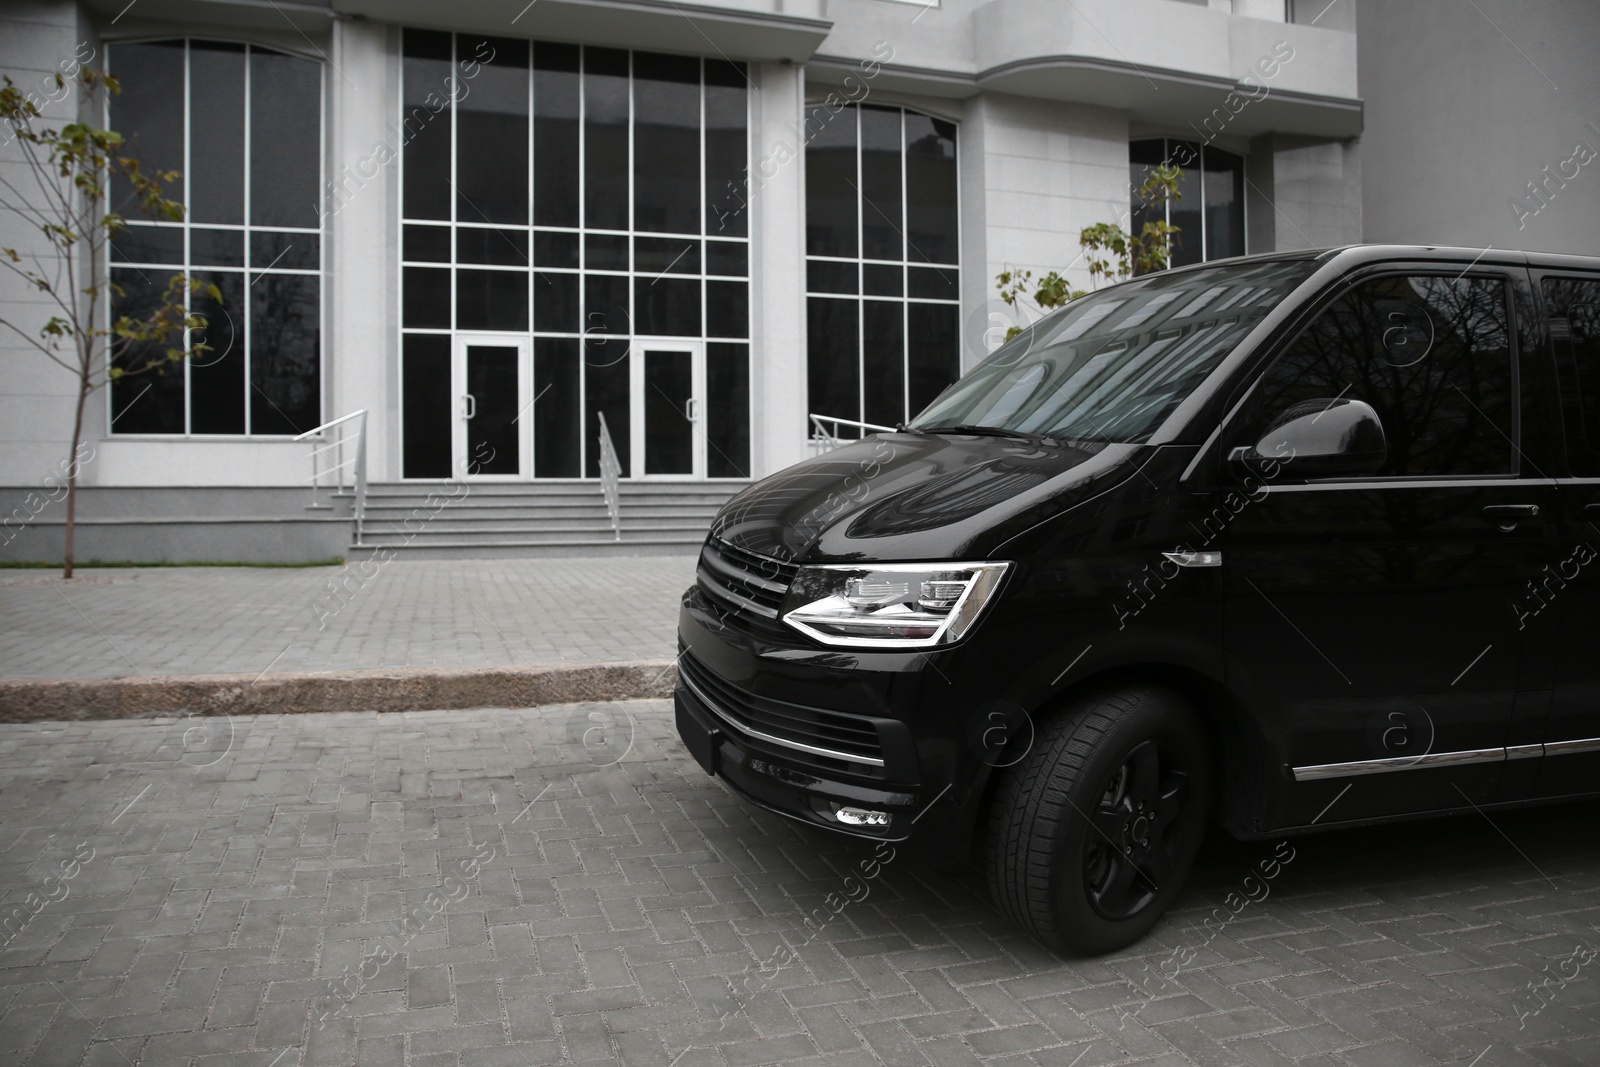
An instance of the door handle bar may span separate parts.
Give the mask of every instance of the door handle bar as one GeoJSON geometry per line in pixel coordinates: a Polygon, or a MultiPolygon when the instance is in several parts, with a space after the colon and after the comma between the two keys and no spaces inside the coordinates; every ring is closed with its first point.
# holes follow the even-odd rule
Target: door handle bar
{"type": "Polygon", "coordinates": [[[1514,529],[1520,520],[1537,517],[1540,513],[1540,506],[1533,504],[1502,504],[1485,506],[1482,510],[1483,517],[1497,524],[1502,531],[1508,532],[1514,529]]]}
{"type": "Polygon", "coordinates": [[[476,405],[475,396],[471,394],[463,394],[462,398],[466,403],[466,410],[463,417],[469,420],[475,418],[476,410],[476,405]]]}

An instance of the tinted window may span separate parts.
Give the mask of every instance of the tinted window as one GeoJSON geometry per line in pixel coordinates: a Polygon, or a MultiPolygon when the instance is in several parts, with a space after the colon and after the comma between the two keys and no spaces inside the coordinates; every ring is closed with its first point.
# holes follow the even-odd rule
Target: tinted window
{"type": "MultiPolygon", "coordinates": [[[[630,432],[626,357],[632,335],[748,340],[749,288],[747,277],[749,253],[742,217],[749,83],[743,65],[718,60],[407,29],[403,36],[404,101],[402,326],[407,330],[505,331],[534,334],[533,379],[537,397],[532,469],[536,477],[578,477],[597,468],[594,405],[605,411],[625,463],[630,432]]],[[[703,428],[708,435],[745,433],[743,408],[727,413],[707,403],[703,428]]],[[[405,432],[448,433],[448,412],[439,427],[408,420],[405,432]]],[[[129,255],[151,242],[129,244],[129,255]]]]}
{"type": "Polygon", "coordinates": [[[705,222],[706,232],[730,237],[743,236],[748,232],[748,220],[742,207],[749,195],[747,187],[747,88],[750,84],[743,64],[709,58],[705,63],[705,133],[706,197],[705,222]]]}
{"type": "Polygon", "coordinates": [[[528,224],[529,54],[527,42],[496,38],[476,41],[464,37],[459,43],[464,54],[470,46],[473,55],[491,57],[481,64],[469,90],[456,94],[456,152],[459,159],[483,160],[486,165],[458,167],[455,178],[457,221],[528,224]]]}
{"type": "Polygon", "coordinates": [[[906,235],[911,251],[907,258],[914,262],[925,259],[933,263],[956,264],[958,246],[956,132],[954,124],[907,111],[904,116],[906,147],[906,235]]]}
{"type": "Polygon", "coordinates": [[[536,224],[555,226],[577,226],[579,218],[579,49],[573,45],[539,43],[534,46],[534,155],[539,162],[534,171],[534,214],[536,224]]]}
{"type": "Polygon", "coordinates": [[[453,86],[452,38],[447,34],[408,30],[404,35],[402,149],[404,166],[403,207],[405,218],[451,219],[450,164],[452,111],[449,105],[453,86]]]}
{"type": "Polygon", "coordinates": [[[1379,474],[1394,476],[1492,475],[1514,473],[1512,401],[1513,385],[1505,284],[1501,278],[1412,275],[1376,278],[1353,287],[1318,315],[1265,375],[1252,401],[1252,416],[1243,425],[1259,433],[1275,415],[1299,402],[1340,397],[1365,401],[1375,409],[1385,429],[1389,457],[1379,474]]]}
{"type": "Polygon", "coordinates": [[[251,222],[257,226],[319,227],[320,143],[313,118],[322,110],[322,71],[318,63],[258,48],[251,48],[251,222]]]}
{"type": "Polygon", "coordinates": [[[584,90],[585,96],[585,221],[588,226],[607,229],[627,229],[629,221],[628,201],[629,149],[629,52],[590,47],[585,54],[584,90]]]}
{"type": "Polygon", "coordinates": [[[884,426],[898,424],[960,376],[957,129],[953,123],[899,108],[853,105],[833,112],[821,105],[809,111],[806,126],[806,173],[809,412],[884,426]]]}
{"type": "Polygon", "coordinates": [[[635,56],[634,83],[634,229],[659,232],[698,233],[701,228],[700,118],[701,74],[698,58],[639,53],[635,56]]]}
{"type": "MultiPolygon", "coordinates": [[[[246,44],[194,40],[153,44],[115,43],[110,63],[124,90],[110,99],[110,120],[147,173],[171,169],[183,175],[165,191],[188,204],[183,221],[134,226],[114,242],[113,259],[142,266],[113,276],[125,293],[114,300],[113,314],[146,314],[157,305],[166,278],[188,272],[216,286],[221,297],[197,296],[194,308],[208,323],[190,336],[212,350],[166,366],[165,346],[140,345],[118,354],[118,366],[133,373],[112,386],[112,432],[294,435],[320,422],[320,383],[321,64],[246,44]],[[140,372],[153,350],[163,358],[161,372],[140,372]]],[[[114,208],[142,220],[123,181],[113,185],[114,208]]],[[[337,203],[359,189],[352,184],[333,196],[337,203]]]]}
{"type": "Polygon", "coordinates": [[[809,116],[806,132],[806,210],[807,254],[814,255],[855,257],[858,249],[858,189],[855,178],[857,171],[857,109],[850,106],[831,116],[825,111],[809,116]]]}
{"type": "Polygon", "coordinates": [[[188,213],[191,221],[201,223],[243,224],[244,212],[246,58],[244,45],[196,41],[191,46],[190,134],[203,130],[204,148],[190,152],[188,213]]]}
{"type": "Polygon", "coordinates": [[[1552,317],[1552,334],[1560,379],[1569,457],[1573,475],[1592,476],[1600,473],[1600,279],[1546,277],[1543,281],[1544,294],[1552,317]]]}
{"type": "Polygon", "coordinates": [[[902,201],[903,136],[901,111],[862,106],[860,118],[860,181],[863,258],[903,260],[905,256],[902,201]]]}

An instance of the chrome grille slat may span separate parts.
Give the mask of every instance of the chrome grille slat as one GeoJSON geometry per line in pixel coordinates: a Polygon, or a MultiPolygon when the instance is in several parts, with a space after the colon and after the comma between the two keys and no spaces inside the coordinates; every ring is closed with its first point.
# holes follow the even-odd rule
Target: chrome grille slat
{"type": "Polygon", "coordinates": [[[775,620],[784,597],[798,570],[796,566],[738,548],[713,536],[705,544],[701,553],[697,575],[697,582],[705,592],[738,608],[764,618],[775,620]]]}
{"type": "Polygon", "coordinates": [[[824,709],[813,709],[755,697],[717,676],[686,652],[679,660],[680,675],[688,689],[730,727],[740,734],[812,756],[875,768],[884,768],[882,749],[876,727],[853,716],[824,709]]]}
{"type": "Polygon", "coordinates": [[[780,598],[787,592],[787,584],[752,574],[730,563],[720,554],[705,553],[704,558],[705,564],[720,575],[749,584],[780,598]]]}

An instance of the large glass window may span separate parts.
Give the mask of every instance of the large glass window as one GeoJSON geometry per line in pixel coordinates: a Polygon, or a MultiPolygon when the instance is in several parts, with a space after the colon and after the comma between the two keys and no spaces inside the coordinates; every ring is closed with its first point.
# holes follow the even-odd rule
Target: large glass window
{"type": "Polygon", "coordinates": [[[833,112],[821,105],[808,114],[806,135],[808,407],[815,414],[885,425],[902,423],[960,375],[958,194],[955,124],[903,109],[850,105],[833,112]]]}
{"type": "MultiPolygon", "coordinates": [[[[168,369],[117,380],[109,390],[113,433],[294,435],[321,423],[321,147],[323,76],[321,63],[248,44],[194,40],[115,43],[109,62],[124,91],[111,97],[109,120],[147,172],[175,169],[182,177],[167,193],[189,207],[184,222],[144,222],[124,182],[112,183],[111,207],[131,219],[131,227],[112,244],[110,280],[122,290],[112,301],[111,316],[140,315],[157,301],[173,275],[184,272],[216,285],[222,299],[203,298],[194,309],[208,318],[203,340],[212,350],[168,369]]],[[[130,348],[118,360],[135,367],[162,353],[130,348]]]]}
{"type": "Polygon", "coordinates": [[[749,253],[743,211],[729,211],[731,189],[743,193],[748,154],[747,75],[742,63],[584,46],[406,30],[403,43],[402,344],[403,476],[448,477],[449,450],[429,445],[423,421],[448,423],[451,408],[411,392],[436,389],[453,333],[492,331],[533,335],[530,404],[534,477],[598,477],[599,414],[604,413],[625,472],[630,473],[630,366],[644,338],[685,338],[704,343],[706,472],[711,477],[749,477],[749,253]]]}
{"type": "Polygon", "coordinates": [[[1174,238],[1171,263],[1180,266],[1245,254],[1244,159],[1211,145],[1172,139],[1151,139],[1130,143],[1130,175],[1133,192],[1130,232],[1139,233],[1145,222],[1164,220],[1181,230],[1174,238]],[[1180,198],[1161,206],[1141,202],[1137,192],[1147,179],[1151,168],[1163,164],[1178,166],[1184,173],[1179,186],[1180,198]]]}

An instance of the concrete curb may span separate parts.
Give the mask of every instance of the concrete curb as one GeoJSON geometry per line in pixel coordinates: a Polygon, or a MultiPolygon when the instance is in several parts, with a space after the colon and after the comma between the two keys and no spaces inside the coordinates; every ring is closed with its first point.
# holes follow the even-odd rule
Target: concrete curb
{"type": "Polygon", "coordinates": [[[596,701],[670,697],[676,681],[675,660],[573,666],[503,667],[464,669],[392,669],[263,675],[214,675],[81,679],[0,680],[0,723],[125,719],[181,713],[208,715],[294,714],[345,711],[395,711],[529,706],[596,701]]]}

